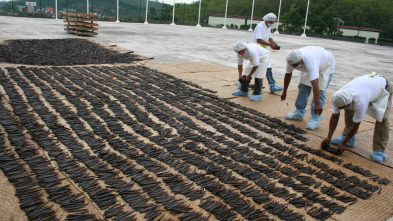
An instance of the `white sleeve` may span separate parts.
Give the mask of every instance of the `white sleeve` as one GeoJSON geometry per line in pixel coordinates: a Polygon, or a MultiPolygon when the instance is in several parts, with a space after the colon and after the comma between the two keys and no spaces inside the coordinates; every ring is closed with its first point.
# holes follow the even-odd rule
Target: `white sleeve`
{"type": "Polygon", "coordinates": [[[312,81],[319,78],[319,63],[318,65],[314,58],[309,58],[307,59],[303,59],[305,67],[309,73],[310,81],[312,81]]]}
{"type": "Polygon", "coordinates": [[[271,28],[270,30],[269,28],[269,38],[272,38],[271,28]]]}
{"type": "Polygon", "coordinates": [[[310,80],[311,81],[312,81],[319,78],[319,68],[314,66],[315,67],[310,67],[312,68],[308,69],[310,80]]]}
{"type": "Polygon", "coordinates": [[[257,51],[252,51],[250,54],[250,55],[252,62],[253,66],[256,67],[254,66],[259,66],[260,64],[259,56],[258,55],[257,51]]]}
{"type": "Polygon", "coordinates": [[[242,65],[243,63],[243,56],[239,54],[237,54],[237,61],[238,65],[242,65]]]}
{"type": "Polygon", "coordinates": [[[262,29],[261,31],[262,27],[263,26],[257,25],[254,30],[255,34],[256,41],[258,39],[262,39],[262,29]]]}
{"type": "Polygon", "coordinates": [[[332,113],[335,114],[339,114],[340,113],[340,109],[333,104],[332,107],[332,113]]]}
{"type": "Polygon", "coordinates": [[[352,119],[354,123],[360,123],[364,118],[367,112],[368,106],[369,105],[368,103],[354,102],[354,112],[353,119],[352,119]]]}
{"type": "Polygon", "coordinates": [[[292,73],[295,68],[294,68],[287,63],[286,72],[287,73],[292,73]]]}

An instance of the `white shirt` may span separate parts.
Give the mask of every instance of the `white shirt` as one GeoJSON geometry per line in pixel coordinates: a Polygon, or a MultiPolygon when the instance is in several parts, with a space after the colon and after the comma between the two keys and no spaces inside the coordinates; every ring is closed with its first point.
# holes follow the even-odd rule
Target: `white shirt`
{"type": "MultiPolygon", "coordinates": [[[[380,93],[382,88],[386,88],[386,79],[380,76],[376,75],[371,78],[369,74],[367,75],[361,76],[354,79],[339,90],[345,90],[349,91],[353,98],[351,105],[344,109],[348,109],[354,111],[353,122],[357,123],[361,122],[364,118],[368,108],[370,102],[374,100],[380,93]]],[[[332,111],[333,114],[339,114],[341,109],[333,104],[332,111]]]]}
{"type": "Polygon", "coordinates": [[[246,59],[252,62],[253,66],[259,66],[260,64],[260,58],[269,53],[270,52],[259,45],[258,44],[250,43],[251,44],[246,44],[246,50],[244,54],[243,55],[237,54],[238,65],[242,65],[243,63],[243,59],[246,59]]]}
{"type": "MultiPolygon", "coordinates": [[[[309,46],[298,49],[300,52],[304,67],[298,70],[309,73],[310,81],[312,81],[319,78],[319,73],[323,70],[324,70],[330,66],[330,73],[333,73],[335,69],[335,60],[332,54],[328,51],[320,47],[316,46],[309,46]]],[[[294,68],[288,64],[287,63],[286,73],[292,73],[295,68],[294,68]]]]}
{"type": "Polygon", "coordinates": [[[271,27],[267,27],[264,21],[262,21],[255,27],[252,38],[252,43],[257,43],[257,39],[261,39],[267,42],[269,41],[269,38],[272,38],[271,29],[271,27]]]}

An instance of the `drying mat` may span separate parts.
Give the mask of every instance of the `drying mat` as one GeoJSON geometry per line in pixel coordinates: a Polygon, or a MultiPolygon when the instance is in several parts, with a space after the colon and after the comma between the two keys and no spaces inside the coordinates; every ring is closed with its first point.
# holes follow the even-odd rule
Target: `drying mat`
{"type": "Polygon", "coordinates": [[[69,220],[91,219],[150,220],[166,219],[179,220],[221,220],[264,219],[308,220],[332,218],[340,220],[382,220],[392,214],[392,208],[384,208],[383,205],[392,205],[392,169],[370,162],[366,159],[350,152],[344,153],[344,157],[337,157],[318,149],[320,140],[311,138],[304,130],[249,108],[244,107],[216,96],[215,92],[142,66],[85,66],[81,67],[24,67],[0,69],[1,98],[0,109],[0,168],[14,186],[22,209],[30,219],[47,218],[53,220],[65,217],[69,220]]]}
{"type": "MultiPolygon", "coordinates": [[[[333,215],[333,218],[339,220],[366,220],[385,221],[393,216],[393,187],[390,183],[388,186],[381,186],[382,190],[381,194],[378,194],[368,200],[361,200],[352,206],[347,209],[343,214],[339,215],[333,215]]],[[[370,156],[366,157],[362,156],[362,154],[349,151],[345,151],[339,158],[343,160],[345,164],[351,163],[355,165],[361,166],[363,169],[368,170],[374,172],[379,175],[385,177],[389,179],[393,179],[393,169],[389,167],[375,162],[370,159],[370,156]]],[[[320,137],[308,134],[310,139],[307,144],[311,146],[316,146],[320,145],[321,139],[320,137]]],[[[358,149],[358,146],[364,146],[361,140],[357,138],[356,143],[358,149]]],[[[366,152],[367,150],[363,151],[366,152]]]]}

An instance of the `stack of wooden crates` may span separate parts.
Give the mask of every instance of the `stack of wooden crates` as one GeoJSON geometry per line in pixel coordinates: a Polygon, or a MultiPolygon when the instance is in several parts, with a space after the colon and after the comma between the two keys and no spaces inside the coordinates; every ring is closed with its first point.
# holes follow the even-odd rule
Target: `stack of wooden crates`
{"type": "Polygon", "coordinates": [[[69,12],[65,13],[66,17],[67,18],[63,21],[67,24],[63,25],[66,27],[63,29],[69,33],[74,34],[81,36],[93,36],[98,34],[98,24],[94,23],[97,19],[97,15],[96,14],[76,13],[67,13],[69,12]]]}

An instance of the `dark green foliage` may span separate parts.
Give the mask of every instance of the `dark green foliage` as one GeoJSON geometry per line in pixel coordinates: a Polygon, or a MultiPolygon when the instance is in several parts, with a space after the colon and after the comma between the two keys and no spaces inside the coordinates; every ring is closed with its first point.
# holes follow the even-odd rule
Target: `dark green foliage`
{"type": "MultiPolygon", "coordinates": [[[[356,26],[374,28],[382,30],[381,37],[386,38],[393,39],[393,0],[311,0],[309,8],[309,14],[307,24],[310,28],[307,33],[336,35],[340,35],[333,18],[339,18],[343,20],[346,26],[356,26]]],[[[292,32],[303,32],[307,4],[307,0],[283,0],[281,7],[281,15],[280,19],[283,24],[282,28],[292,32]]],[[[146,0],[120,0],[119,16],[121,21],[139,22],[143,22],[145,18],[146,0]]],[[[179,24],[184,24],[195,25],[198,21],[198,15],[199,1],[197,0],[190,4],[176,3],[175,23],[179,24]]],[[[172,5],[166,4],[159,1],[149,1],[149,14],[148,18],[149,22],[168,23],[172,22],[172,5]]],[[[102,15],[104,20],[116,20],[116,1],[100,0],[90,0],[90,11],[102,15]]],[[[202,0],[201,16],[200,25],[207,25],[209,15],[214,14],[224,14],[226,0],[202,0]]],[[[280,0],[255,0],[254,19],[260,18],[270,12],[277,14],[280,0]]],[[[228,15],[251,16],[252,0],[229,0],[228,5],[228,15]]],[[[67,10],[67,6],[79,12],[86,12],[86,1],[74,0],[58,0],[58,6],[59,10],[67,10]]],[[[0,14],[12,14],[11,2],[0,4],[0,14]]],[[[54,1],[48,0],[37,0],[37,7],[54,7],[54,1]]],[[[24,5],[25,1],[13,1],[13,6],[24,5]]]]}

